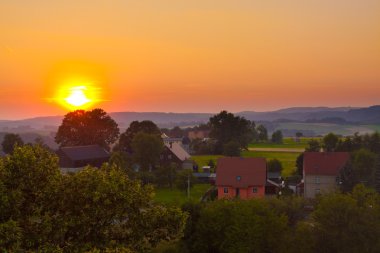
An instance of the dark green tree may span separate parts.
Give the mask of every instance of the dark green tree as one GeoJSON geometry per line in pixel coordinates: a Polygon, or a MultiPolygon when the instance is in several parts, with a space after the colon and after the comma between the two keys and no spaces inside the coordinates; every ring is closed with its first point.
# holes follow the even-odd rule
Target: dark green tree
{"type": "Polygon", "coordinates": [[[160,154],[162,153],[164,145],[162,140],[160,136],[156,134],[151,134],[143,132],[138,132],[134,137],[132,141],[131,146],[133,150],[133,158],[135,162],[141,166],[142,170],[147,171],[151,171],[154,167],[154,166],[158,164],[160,158],[160,154]]]}
{"type": "Polygon", "coordinates": [[[271,140],[274,143],[281,144],[283,141],[283,135],[281,131],[280,130],[276,130],[278,131],[273,132],[271,140]]]}
{"type": "Polygon", "coordinates": [[[267,130],[264,125],[260,125],[256,128],[258,139],[259,141],[264,142],[268,140],[268,134],[267,130]]]}
{"type": "Polygon", "coordinates": [[[247,120],[243,117],[235,116],[234,114],[223,111],[218,114],[210,118],[209,123],[211,129],[210,133],[210,137],[217,141],[217,151],[219,154],[223,152],[223,146],[228,143],[232,141],[237,142],[240,148],[245,149],[247,148],[249,143],[253,140],[254,134],[254,125],[251,121],[247,120]]]}
{"type": "Polygon", "coordinates": [[[106,112],[101,109],[94,109],[90,111],[78,110],[66,114],[58,131],[55,137],[55,141],[62,146],[76,146],[97,144],[109,150],[111,144],[113,144],[117,139],[119,135],[119,129],[117,124],[106,112]]]}
{"type": "Polygon", "coordinates": [[[24,143],[20,136],[17,134],[11,133],[7,133],[9,134],[5,134],[2,144],[2,148],[5,153],[8,154],[12,153],[14,148],[16,145],[20,146],[24,145],[24,143]]]}
{"type": "Polygon", "coordinates": [[[267,162],[267,170],[270,172],[280,172],[280,174],[283,168],[281,162],[277,159],[272,159],[267,162]]]}
{"type": "Polygon", "coordinates": [[[339,141],[339,137],[336,135],[332,133],[328,133],[323,139],[323,145],[324,151],[331,152],[335,151],[337,147],[339,141]]]}
{"type": "Polygon", "coordinates": [[[296,174],[302,177],[303,175],[303,167],[304,153],[302,153],[299,155],[298,156],[296,160],[296,174]]]}
{"type": "Polygon", "coordinates": [[[173,188],[176,178],[177,170],[179,170],[178,166],[179,165],[175,163],[171,163],[171,164],[158,167],[154,172],[156,180],[155,181],[157,186],[162,187],[168,187],[173,188]]]}
{"type": "Polygon", "coordinates": [[[321,148],[321,145],[319,141],[314,139],[310,139],[312,140],[308,141],[308,145],[305,149],[306,152],[320,152],[321,148]]]}
{"type": "Polygon", "coordinates": [[[177,174],[176,180],[175,182],[178,189],[185,191],[188,187],[188,185],[189,185],[191,189],[196,182],[196,178],[193,175],[193,173],[191,169],[186,169],[179,171],[177,174]]]}
{"type": "Polygon", "coordinates": [[[236,157],[240,156],[241,152],[241,148],[239,143],[236,141],[231,141],[227,143],[223,146],[223,155],[227,156],[236,157]]]}

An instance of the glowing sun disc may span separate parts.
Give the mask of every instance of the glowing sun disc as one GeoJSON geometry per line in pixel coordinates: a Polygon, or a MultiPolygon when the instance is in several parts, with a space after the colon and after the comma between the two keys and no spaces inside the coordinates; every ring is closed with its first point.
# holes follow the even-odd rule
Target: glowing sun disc
{"type": "Polygon", "coordinates": [[[81,87],[75,87],[71,88],[71,91],[68,97],[65,98],[65,101],[70,105],[78,107],[86,104],[90,102],[91,100],[87,98],[87,97],[84,91],[87,88],[83,86],[79,86],[81,87]]]}

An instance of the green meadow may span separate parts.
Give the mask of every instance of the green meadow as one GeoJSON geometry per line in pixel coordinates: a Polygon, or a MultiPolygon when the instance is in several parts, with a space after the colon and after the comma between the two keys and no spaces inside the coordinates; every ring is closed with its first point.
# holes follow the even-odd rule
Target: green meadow
{"type": "Polygon", "coordinates": [[[308,137],[301,137],[297,143],[294,139],[295,138],[289,137],[287,137],[283,139],[283,143],[279,144],[269,142],[265,143],[253,143],[249,144],[248,148],[286,148],[303,149],[307,146],[309,141],[313,139],[321,140],[320,139],[319,137],[312,138],[308,137]]]}
{"type": "Polygon", "coordinates": [[[199,201],[200,199],[208,189],[212,187],[210,184],[196,184],[191,188],[190,193],[190,198],[187,197],[187,195],[186,191],[182,191],[176,188],[171,189],[169,188],[156,188],[155,191],[154,201],[158,202],[159,203],[170,205],[175,205],[180,206],[184,203],[189,200],[195,201],[199,201]]]}

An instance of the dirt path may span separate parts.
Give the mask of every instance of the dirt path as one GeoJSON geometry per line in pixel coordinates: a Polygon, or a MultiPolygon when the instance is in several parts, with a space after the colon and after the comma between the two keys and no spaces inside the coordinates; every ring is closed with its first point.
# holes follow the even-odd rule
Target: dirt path
{"type": "Polygon", "coordinates": [[[304,152],[304,149],[296,148],[249,148],[250,151],[254,151],[269,152],[289,152],[300,153],[304,152]]]}

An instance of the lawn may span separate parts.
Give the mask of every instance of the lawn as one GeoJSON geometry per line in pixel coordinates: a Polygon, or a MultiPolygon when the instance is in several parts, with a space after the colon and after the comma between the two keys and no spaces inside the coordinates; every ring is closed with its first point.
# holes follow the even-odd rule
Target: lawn
{"type": "Polygon", "coordinates": [[[195,155],[197,156],[192,156],[192,160],[196,162],[196,164],[198,164],[200,170],[201,170],[203,166],[207,166],[210,160],[213,160],[215,164],[217,163],[217,159],[224,156],[218,155],[195,155]]]}
{"type": "Polygon", "coordinates": [[[185,191],[181,191],[175,188],[171,189],[167,188],[157,188],[155,189],[155,193],[154,200],[159,203],[180,206],[188,200],[190,200],[199,201],[200,199],[208,189],[212,187],[210,184],[196,184],[191,188],[190,193],[190,199],[187,198],[187,194],[185,191]]]}
{"type": "MultiPolygon", "coordinates": [[[[262,157],[267,159],[267,161],[275,158],[281,161],[283,168],[283,176],[288,176],[292,174],[294,172],[295,168],[295,163],[297,158],[300,153],[294,152],[280,152],[258,151],[243,151],[242,153],[242,157],[262,157]]],[[[224,156],[216,155],[202,155],[198,156],[192,156],[192,159],[197,162],[200,168],[205,165],[207,165],[207,164],[210,159],[214,160],[215,164],[216,164],[218,158],[222,157],[224,156]]]]}
{"type": "Polygon", "coordinates": [[[320,138],[316,137],[317,138],[302,137],[299,142],[296,142],[293,138],[289,137],[283,139],[283,143],[281,144],[272,143],[268,142],[269,143],[253,143],[249,144],[249,148],[289,148],[302,149],[306,147],[311,139],[315,139],[320,140],[320,138]]]}
{"type": "Polygon", "coordinates": [[[295,163],[297,158],[300,153],[288,152],[271,152],[251,151],[243,151],[242,154],[243,157],[262,157],[267,159],[267,161],[273,159],[278,159],[282,164],[283,168],[282,175],[286,177],[287,176],[291,175],[295,170],[295,163]]]}

